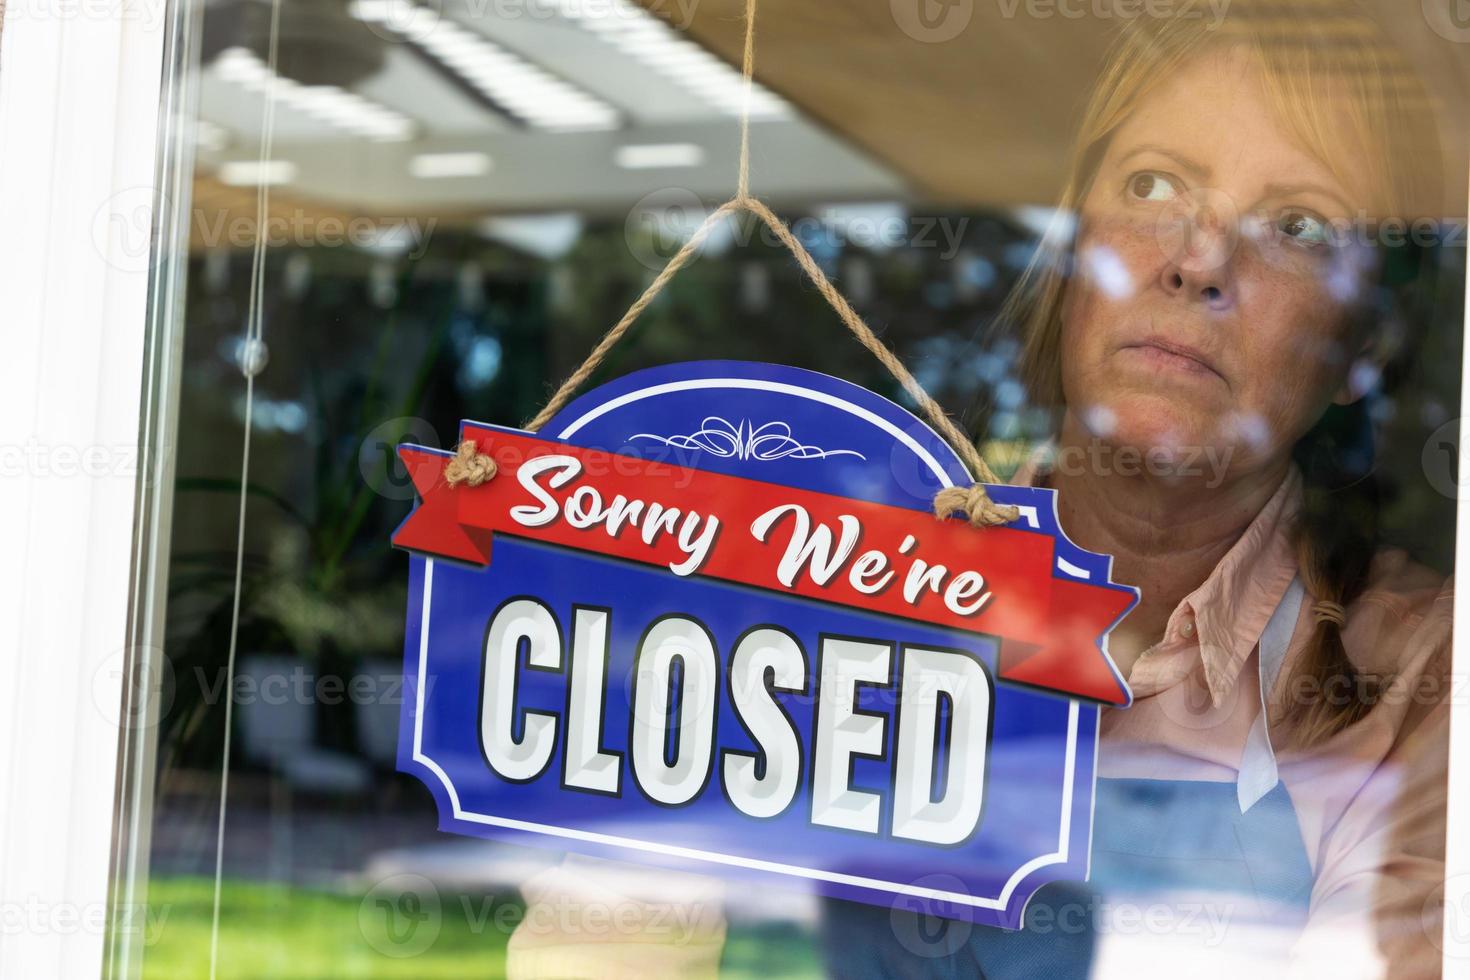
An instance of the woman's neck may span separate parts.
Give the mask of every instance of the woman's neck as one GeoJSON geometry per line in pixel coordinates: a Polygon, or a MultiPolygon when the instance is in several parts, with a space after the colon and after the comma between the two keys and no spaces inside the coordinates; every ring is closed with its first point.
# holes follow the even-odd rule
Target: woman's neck
{"type": "Polygon", "coordinates": [[[1147,466],[1125,467],[1104,462],[1117,456],[1090,452],[1096,441],[1069,414],[1058,442],[1058,464],[1047,484],[1058,491],[1061,526],[1072,540],[1089,551],[1113,555],[1113,580],[1141,588],[1141,603],[1112,634],[1109,651],[1126,677],[1140,654],[1160,639],[1170,615],[1184,597],[1201,585],[1278,489],[1288,470],[1289,459],[1245,473],[1187,478],[1149,473],[1147,466]]]}

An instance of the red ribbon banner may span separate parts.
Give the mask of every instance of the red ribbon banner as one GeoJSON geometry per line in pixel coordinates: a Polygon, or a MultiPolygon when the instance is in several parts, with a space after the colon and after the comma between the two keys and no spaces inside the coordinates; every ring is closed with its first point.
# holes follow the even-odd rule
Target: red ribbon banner
{"type": "Polygon", "coordinates": [[[395,547],[481,566],[491,561],[493,537],[502,534],[780,592],[1000,638],[999,679],[1107,704],[1127,705],[1132,697],[1098,643],[1134,600],[1129,590],[1057,577],[1053,535],[1011,527],[973,528],[960,519],[937,520],[925,512],[573,446],[521,432],[466,427],[465,436],[496,461],[499,473],[479,486],[448,485],[442,473],[451,456],[409,445],[398,450],[422,502],[392,536],[395,547]],[[803,562],[791,545],[820,536],[825,528],[831,544],[803,562]]]}

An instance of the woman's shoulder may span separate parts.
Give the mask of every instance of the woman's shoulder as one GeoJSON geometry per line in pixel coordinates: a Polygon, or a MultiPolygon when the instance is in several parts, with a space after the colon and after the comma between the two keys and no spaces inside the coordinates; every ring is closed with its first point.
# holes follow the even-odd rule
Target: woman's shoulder
{"type": "Polygon", "coordinates": [[[1403,617],[1431,615],[1437,605],[1449,606],[1453,596],[1453,577],[1414,560],[1404,549],[1396,548],[1381,548],[1375,555],[1370,565],[1367,583],[1361,594],[1360,600],[1389,609],[1403,617]]]}
{"type": "Polygon", "coordinates": [[[1453,579],[1419,562],[1399,547],[1378,550],[1370,566],[1367,584],[1348,609],[1348,620],[1343,641],[1353,661],[1368,670],[1398,672],[1413,668],[1418,672],[1433,672],[1447,669],[1452,625],[1453,579]]]}

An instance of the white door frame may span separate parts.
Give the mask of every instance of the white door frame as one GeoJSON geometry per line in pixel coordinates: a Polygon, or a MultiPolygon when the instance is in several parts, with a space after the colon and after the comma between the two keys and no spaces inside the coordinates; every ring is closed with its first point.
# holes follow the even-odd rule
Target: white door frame
{"type": "Polygon", "coordinates": [[[102,969],[109,918],[109,886],[124,670],[129,652],[130,580],[134,560],[151,237],[165,35],[169,27],[164,0],[10,0],[0,32],[0,261],[0,553],[0,927],[0,976],[97,977],[102,969]]]}

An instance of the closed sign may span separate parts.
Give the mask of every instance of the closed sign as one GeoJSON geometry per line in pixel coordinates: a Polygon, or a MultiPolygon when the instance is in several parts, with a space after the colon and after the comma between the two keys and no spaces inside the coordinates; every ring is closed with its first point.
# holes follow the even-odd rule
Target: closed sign
{"type": "Polygon", "coordinates": [[[422,500],[393,538],[412,553],[400,764],[434,791],[445,830],[747,877],[888,905],[897,895],[965,906],[974,921],[1015,928],[1030,894],[1048,881],[1086,877],[1099,705],[1127,705],[1130,695],[1105,653],[1106,633],[1136,601],[1134,590],[1109,583],[1109,559],[1076,549],[1058,530],[1052,491],[996,486],[991,496],[1022,511],[1010,526],[980,529],[929,512],[937,489],[970,482],[954,452],[923,423],[883,397],[825,375],[772,365],[708,361],[638,372],[580,397],[537,433],[466,422],[460,435],[497,461],[498,474],[478,487],[445,483],[446,453],[406,445],[399,450],[422,500]]]}

